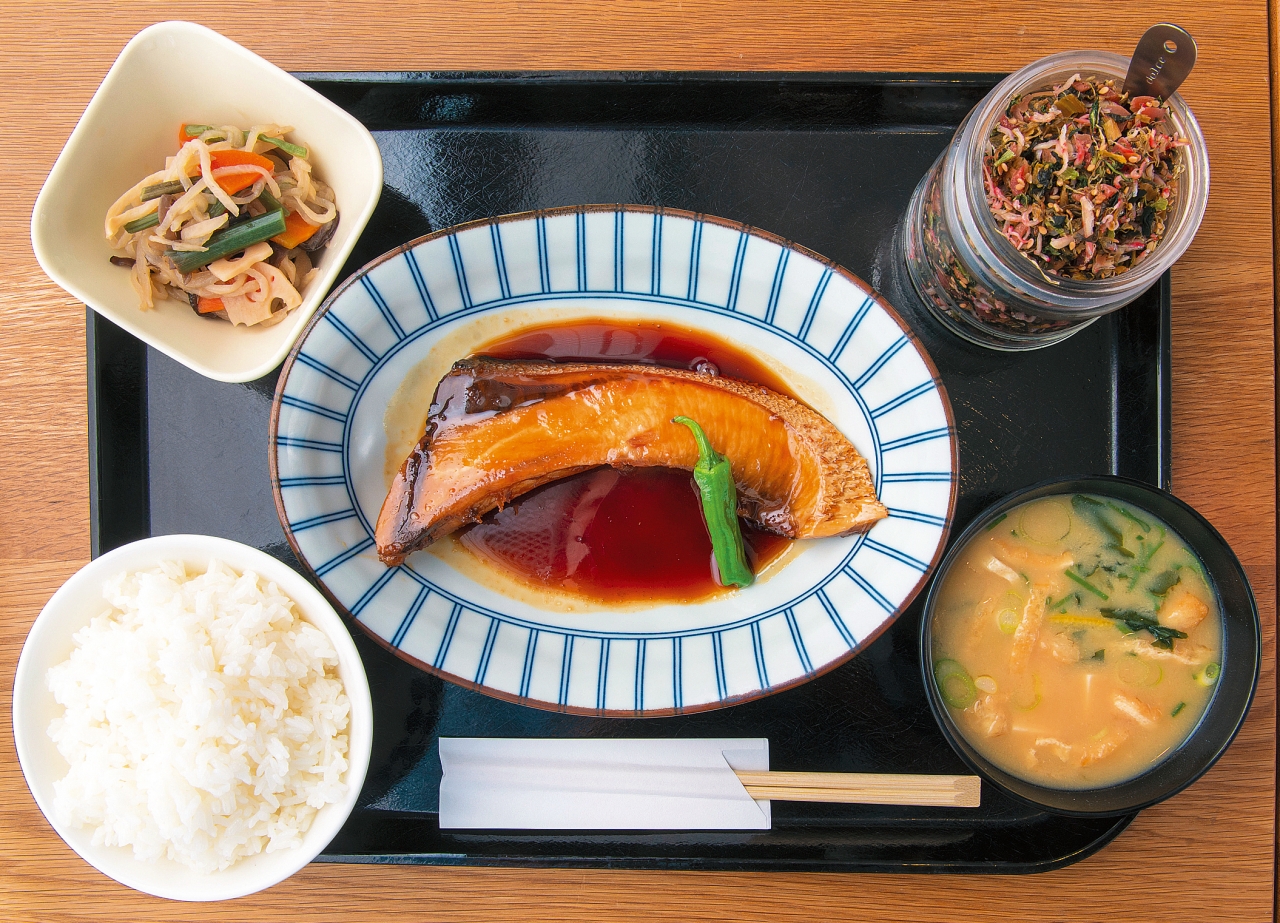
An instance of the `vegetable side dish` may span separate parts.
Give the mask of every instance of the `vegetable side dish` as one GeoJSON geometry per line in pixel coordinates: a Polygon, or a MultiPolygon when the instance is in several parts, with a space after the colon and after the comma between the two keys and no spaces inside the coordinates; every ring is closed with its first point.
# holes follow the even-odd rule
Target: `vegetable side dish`
{"type": "Polygon", "coordinates": [[[1122,782],[1145,771],[1177,747],[1195,727],[1208,704],[1220,672],[1222,619],[1218,602],[1195,555],[1180,538],[1152,515],[1112,499],[1081,494],[1043,498],[1016,507],[969,542],[939,588],[933,623],[934,678],[942,698],[966,739],[991,762],[1028,781],[1056,788],[1092,788],[1122,782]]]}
{"type": "Polygon", "coordinates": [[[132,269],[131,281],[143,309],[153,308],[156,301],[171,298],[188,302],[195,312],[249,326],[275,324],[302,302],[301,292],[315,273],[316,253],[328,243],[339,221],[333,191],[313,176],[306,148],[285,139],[291,127],[265,124],[245,130],[235,127],[185,124],[179,127],[177,153],[167,159],[164,169],[146,176],[114,203],[106,214],[105,233],[110,245],[120,253],[111,262],[132,269]]]}
{"type": "Polygon", "coordinates": [[[1061,85],[1014,97],[993,127],[984,157],[983,176],[988,203],[1002,234],[1021,252],[1049,272],[1079,280],[1107,277],[1131,269],[1159,244],[1177,192],[1177,149],[1189,143],[1172,128],[1166,105],[1153,96],[1128,97],[1113,79],[1082,78],[1077,73],[1061,85]]]}

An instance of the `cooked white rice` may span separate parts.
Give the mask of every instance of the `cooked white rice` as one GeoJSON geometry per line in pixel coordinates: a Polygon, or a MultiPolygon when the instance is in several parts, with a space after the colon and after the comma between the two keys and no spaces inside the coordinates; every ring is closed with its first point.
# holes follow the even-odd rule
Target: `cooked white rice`
{"type": "Polygon", "coordinates": [[[292,602],[273,583],[213,560],[204,574],[189,575],[181,562],[166,562],[152,571],[121,574],[106,582],[103,595],[111,607],[74,636],[77,647],[68,660],[48,671],[48,685],[65,712],[48,730],[71,769],[56,785],[54,810],[63,823],[94,828],[94,843],[132,847],[137,858],[151,860],[166,856],[202,871],[222,870],[241,857],[297,846],[321,806],[344,798],[349,702],[337,674],[338,655],[326,634],[296,615],[292,602]]]}

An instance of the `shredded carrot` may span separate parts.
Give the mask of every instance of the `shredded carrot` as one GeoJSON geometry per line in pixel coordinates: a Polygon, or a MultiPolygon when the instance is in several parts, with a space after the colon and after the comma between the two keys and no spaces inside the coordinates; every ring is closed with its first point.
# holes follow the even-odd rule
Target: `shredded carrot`
{"type": "Polygon", "coordinates": [[[207,314],[214,313],[218,311],[225,310],[225,306],[223,302],[220,298],[213,298],[200,296],[198,300],[197,312],[201,314],[207,314]]]}
{"type": "MultiPolygon", "coordinates": [[[[224,167],[250,165],[261,167],[273,174],[276,168],[274,162],[262,155],[251,152],[231,149],[210,151],[211,165],[214,170],[224,167]]],[[[226,194],[235,194],[250,186],[260,178],[260,173],[242,173],[218,178],[218,184],[226,194]]]]}
{"type": "Polygon", "coordinates": [[[291,249],[310,239],[319,229],[321,225],[314,225],[307,221],[298,212],[291,212],[285,215],[286,230],[282,233],[271,238],[272,241],[279,244],[287,249],[291,249]]]}

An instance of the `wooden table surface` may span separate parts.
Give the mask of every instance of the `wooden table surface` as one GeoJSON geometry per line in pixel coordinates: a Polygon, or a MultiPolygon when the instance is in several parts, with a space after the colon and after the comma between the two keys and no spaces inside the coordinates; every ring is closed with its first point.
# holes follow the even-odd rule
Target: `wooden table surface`
{"type": "Polygon", "coordinates": [[[2,920],[625,920],[1136,920],[1274,920],[1275,838],[1276,499],[1272,176],[1267,6],[1259,0],[1125,4],[1082,2],[1053,6],[959,0],[649,2],[470,0],[410,3],[273,2],[11,2],[0,5],[0,568],[0,912],[2,920]],[[1215,768],[1186,792],[1147,812],[1101,853],[1058,872],[1022,877],[457,869],[314,864],[270,891],[227,904],[184,905],[144,896],[106,879],[74,855],[50,829],[26,789],[13,750],[9,705],[15,664],[29,626],[54,589],[89,558],[84,308],[47,279],[33,257],[27,228],[34,199],[57,154],[108,67],[131,34],[164,17],[201,21],[289,70],[469,69],[958,70],[1009,71],[1046,54],[1079,46],[1128,53],[1147,24],[1164,19],[1184,25],[1200,43],[1200,62],[1182,91],[1205,129],[1214,173],[1209,208],[1197,239],[1173,271],[1173,488],[1218,526],[1242,559],[1261,605],[1265,642],[1263,672],[1253,710],[1236,742],[1215,768]]]}

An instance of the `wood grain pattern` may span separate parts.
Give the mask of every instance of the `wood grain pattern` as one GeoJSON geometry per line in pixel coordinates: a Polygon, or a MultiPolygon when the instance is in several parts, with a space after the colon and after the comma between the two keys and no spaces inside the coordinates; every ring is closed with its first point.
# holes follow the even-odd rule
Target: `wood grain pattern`
{"type": "Polygon", "coordinates": [[[757,771],[735,770],[735,774],[749,795],[754,799],[830,803],[975,807],[980,805],[981,779],[977,776],[757,771]]]}
{"type": "Polygon", "coordinates": [[[642,920],[966,920],[1274,920],[1275,851],[1276,475],[1271,101],[1267,78],[1275,72],[1275,17],[1260,0],[1170,1],[1141,16],[1135,6],[1085,0],[1071,6],[1070,22],[1092,24],[1063,40],[1061,11],[974,0],[887,0],[875,4],[818,0],[710,0],[706,2],[450,0],[423,3],[225,0],[215,7],[191,2],[13,2],[0,5],[0,439],[0,853],[0,919],[16,921],[192,920],[642,920]],[[666,873],[595,870],[500,870],[314,865],[266,893],[222,905],[180,905],[146,897],[109,881],[77,858],[51,830],[30,798],[14,758],[9,711],[14,666],[26,631],[48,595],[89,555],[83,308],[45,278],[31,253],[27,225],[36,193],[72,127],[120,48],[137,30],[166,17],[202,21],[290,70],[461,69],[1006,70],[1079,43],[1127,53],[1149,21],[1167,17],[1197,36],[1201,59],[1182,92],[1202,122],[1214,171],[1212,195],[1200,235],[1174,271],[1174,488],[1225,533],[1245,564],[1263,612],[1265,666],[1255,705],[1236,743],[1214,769],[1185,793],[1145,813],[1102,853],[1060,871],[1028,877],[666,873]]]}

